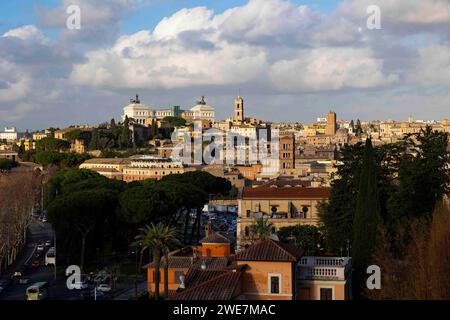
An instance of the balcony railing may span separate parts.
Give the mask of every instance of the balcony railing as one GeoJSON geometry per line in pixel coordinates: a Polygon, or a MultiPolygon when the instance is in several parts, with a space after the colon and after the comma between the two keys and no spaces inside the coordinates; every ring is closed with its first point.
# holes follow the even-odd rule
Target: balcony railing
{"type": "Polygon", "coordinates": [[[345,280],[351,270],[351,258],[345,257],[316,257],[309,256],[301,258],[298,268],[299,267],[300,279],[309,280],[345,280]]]}

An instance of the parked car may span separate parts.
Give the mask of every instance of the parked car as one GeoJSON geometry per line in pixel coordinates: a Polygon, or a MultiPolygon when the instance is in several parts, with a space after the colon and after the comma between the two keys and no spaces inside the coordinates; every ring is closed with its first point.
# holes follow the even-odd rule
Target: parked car
{"type": "Polygon", "coordinates": [[[97,291],[106,292],[107,292],[111,291],[111,287],[107,284],[101,284],[97,286],[97,291]]]}

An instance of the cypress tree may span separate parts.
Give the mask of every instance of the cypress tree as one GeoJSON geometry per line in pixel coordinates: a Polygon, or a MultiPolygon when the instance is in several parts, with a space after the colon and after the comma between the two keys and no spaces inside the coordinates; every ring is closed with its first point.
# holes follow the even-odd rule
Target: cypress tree
{"type": "Polygon", "coordinates": [[[381,220],[380,215],[380,207],[377,172],[377,168],[374,150],[370,139],[367,139],[366,141],[358,191],[355,215],[353,225],[352,261],[353,267],[353,285],[355,297],[358,297],[365,283],[366,273],[367,266],[371,264],[370,259],[375,248],[381,220]]]}

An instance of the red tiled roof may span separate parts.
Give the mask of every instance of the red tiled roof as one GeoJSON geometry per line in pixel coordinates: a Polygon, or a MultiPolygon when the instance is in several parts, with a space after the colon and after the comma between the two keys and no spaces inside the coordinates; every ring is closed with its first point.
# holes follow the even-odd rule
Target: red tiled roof
{"type": "Polygon", "coordinates": [[[235,271],[230,271],[194,286],[178,293],[171,297],[172,300],[230,300],[236,298],[240,293],[237,289],[241,282],[242,271],[237,270],[235,271]]]}
{"type": "Polygon", "coordinates": [[[245,187],[242,192],[242,199],[328,199],[330,195],[331,188],[327,187],[310,188],[308,187],[281,187],[277,188],[263,187],[253,188],[249,187],[245,187]]]}
{"type": "Polygon", "coordinates": [[[219,270],[205,270],[194,268],[190,268],[185,277],[185,284],[186,288],[197,285],[215,278],[229,271],[227,269],[219,270]]]}
{"type": "Polygon", "coordinates": [[[299,260],[303,253],[300,249],[291,245],[270,239],[259,241],[252,245],[240,253],[236,254],[235,259],[238,261],[278,261],[295,262],[299,260]]]}
{"type": "Polygon", "coordinates": [[[227,244],[231,244],[232,242],[230,239],[223,235],[217,232],[214,232],[209,235],[205,237],[198,242],[203,243],[208,243],[227,244]]]}

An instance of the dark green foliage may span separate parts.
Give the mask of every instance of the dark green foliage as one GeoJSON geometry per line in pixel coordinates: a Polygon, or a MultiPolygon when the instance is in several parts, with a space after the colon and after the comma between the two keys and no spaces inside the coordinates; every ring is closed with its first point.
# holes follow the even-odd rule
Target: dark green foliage
{"type": "Polygon", "coordinates": [[[169,122],[170,125],[174,127],[181,127],[186,125],[186,121],[185,119],[180,117],[176,117],[168,116],[163,118],[163,121],[165,121],[169,122]]]}
{"type": "Polygon", "coordinates": [[[298,226],[284,227],[280,228],[277,232],[277,234],[281,242],[289,243],[303,250],[305,256],[311,256],[322,255],[324,252],[324,239],[318,227],[310,225],[296,225],[298,226]]]}
{"type": "Polygon", "coordinates": [[[370,259],[376,246],[381,223],[380,212],[380,206],[378,186],[378,178],[375,154],[372,145],[371,140],[367,138],[366,142],[358,190],[355,215],[353,223],[352,259],[352,263],[354,270],[354,293],[357,294],[362,285],[363,276],[368,265],[370,265],[370,259]]]}
{"type": "Polygon", "coordinates": [[[86,141],[88,144],[91,139],[91,135],[92,136],[91,132],[84,131],[79,129],[75,129],[77,130],[70,131],[66,133],[65,134],[64,136],[66,140],[73,142],[74,140],[79,139],[86,141]]]}
{"type": "Polygon", "coordinates": [[[70,143],[67,141],[50,137],[46,137],[36,142],[36,150],[39,151],[59,151],[68,150],[70,147],[70,143]]]}
{"type": "Polygon", "coordinates": [[[408,144],[415,153],[415,155],[405,156],[400,163],[398,169],[399,183],[396,191],[389,200],[388,204],[389,214],[394,218],[397,223],[401,223],[411,218],[425,217],[426,219],[430,219],[436,203],[448,190],[448,186],[450,179],[450,172],[447,166],[450,162],[450,155],[447,150],[448,146],[448,134],[435,131],[428,127],[417,134],[409,135],[407,139],[408,144]]]}
{"type": "MultiPolygon", "coordinates": [[[[402,142],[384,145],[374,148],[375,166],[378,177],[377,181],[380,213],[383,223],[393,236],[399,225],[405,225],[410,217],[428,217],[433,210],[436,200],[440,199],[446,191],[446,185],[450,182],[449,173],[447,166],[449,162],[449,154],[447,150],[448,137],[446,133],[433,132],[430,127],[417,134],[408,137],[402,142]],[[411,154],[415,150],[416,155],[411,154]]],[[[353,146],[345,146],[342,151],[341,160],[342,164],[337,166],[336,178],[332,183],[332,189],[329,201],[319,205],[319,214],[328,249],[336,255],[346,248],[346,239],[352,239],[353,221],[355,215],[358,186],[364,148],[360,143],[353,146]]]]}
{"type": "Polygon", "coordinates": [[[75,167],[79,165],[90,158],[89,154],[67,153],[62,153],[54,151],[43,151],[35,153],[32,158],[35,162],[45,166],[50,165],[56,165],[62,167],[75,167]]]}
{"type": "Polygon", "coordinates": [[[351,241],[353,229],[352,226],[355,213],[359,179],[362,163],[362,156],[364,151],[364,147],[361,143],[351,146],[345,146],[342,150],[342,155],[340,160],[344,163],[338,166],[334,181],[332,183],[331,195],[329,201],[325,203],[320,203],[318,207],[320,217],[323,227],[323,232],[326,238],[326,244],[328,249],[335,254],[339,254],[346,249],[347,241],[351,241]]]}
{"type": "Polygon", "coordinates": [[[6,170],[8,171],[17,166],[17,163],[12,160],[8,159],[0,158],[0,170],[6,170]]]}

